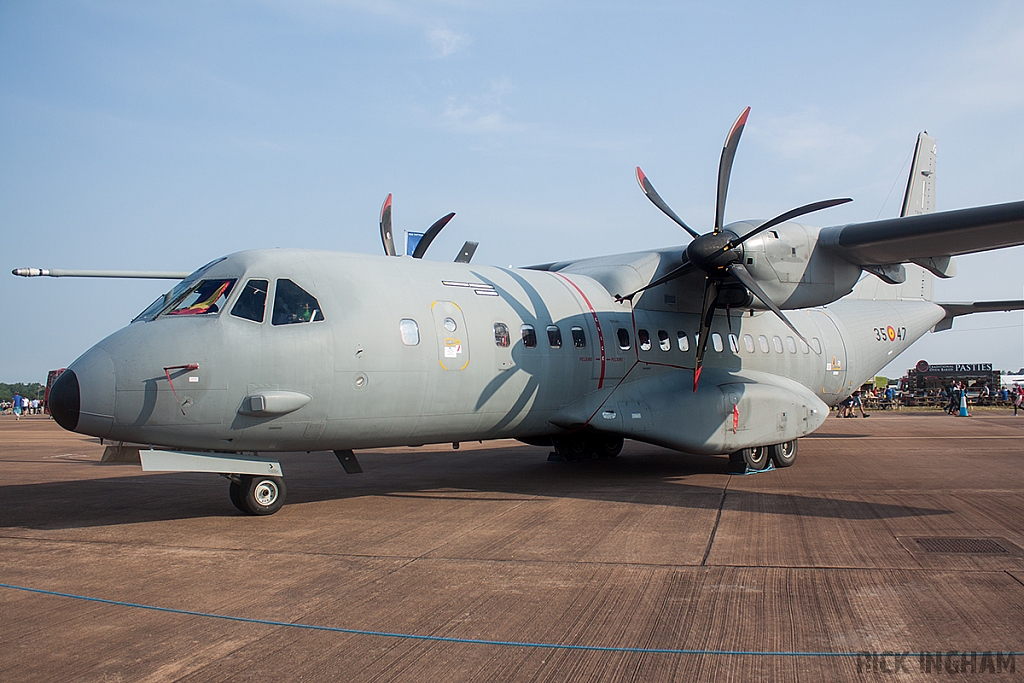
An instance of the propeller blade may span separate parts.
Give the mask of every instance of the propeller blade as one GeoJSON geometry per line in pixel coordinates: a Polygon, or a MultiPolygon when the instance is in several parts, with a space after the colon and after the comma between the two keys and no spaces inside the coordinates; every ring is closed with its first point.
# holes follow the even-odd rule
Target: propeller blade
{"type": "Polygon", "coordinates": [[[466,241],[463,246],[459,254],[454,261],[457,263],[464,263],[468,264],[472,259],[479,244],[473,241],[466,241]]]}
{"type": "Polygon", "coordinates": [[[719,282],[718,278],[706,277],[704,296],[697,343],[694,372],[694,381],[693,392],[697,391],[703,360],[714,315],[716,302],[719,290],[719,282]]]}
{"type": "Polygon", "coordinates": [[[436,221],[423,235],[413,252],[412,257],[420,260],[424,255],[432,242],[441,231],[456,214],[452,212],[436,221]]]}
{"type": "Polygon", "coordinates": [[[760,286],[744,265],[738,263],[727,266],[728,272],[745,286],[791,329],[804,344],[813,349],[808,341],[793,324],[782,312],[779,308],[768,296],[760,286]]]}
{"type": "Polygon", "coordinates": [[[381,209],[380,220],[380,227],[382,242],[386,256],[396,256],[397,254],[393,238],[392,223],[392,194],[389,193],[381,209]]]}
{"type": "Polygon", "coordinates": [[[652,288],[683,276],[695,269],[697,267],[688,261],[660,278],[653,281],[647,285],[625,296],[615,295],[616,302],[620,302],[626,300],[632,301],[633,297],[637,294],[652,288]]]}
{"type": "Polygon", "coordinates": [[[664,201],[657,192],[639,166],[636,169],[636,178],[642,190],[649,200],[658,208],[687,232],[694,238],[699,237],[698,233],[685,224],[664,201]]]}
{"type": "Polygon", "coordinates": [[[720,161],[715,220],[713,234],[720,233],[723,223],[726,200],[729,182],[734,159],[741,135],[751,109],[749,105],[738,117],[731,128],[724,145],[720,161]]]}
{"type": "Polygon", "coordinates": [[[809,204],[793,209],[774,218],[764,223],[742,237],[731,240],[728,244],[729,249],[734,248],[756,235],[761,233],[770,228],[802,215],[818,211],[827,208],[851,202],[853,198],[837,198],[835,199],[825,200],[809,204]]]}

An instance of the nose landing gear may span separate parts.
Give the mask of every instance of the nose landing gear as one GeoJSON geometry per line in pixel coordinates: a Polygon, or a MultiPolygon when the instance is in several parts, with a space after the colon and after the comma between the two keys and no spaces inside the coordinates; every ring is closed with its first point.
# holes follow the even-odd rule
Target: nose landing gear
{"type": "Polygon", "coordinates": [[[237,475],[230,475],[229,494],[231,501],[237,509],[248,515],[261,516],[273,514],[283,506],[286,496],[286,488],[283,478],[269,476],[237,475]]]}

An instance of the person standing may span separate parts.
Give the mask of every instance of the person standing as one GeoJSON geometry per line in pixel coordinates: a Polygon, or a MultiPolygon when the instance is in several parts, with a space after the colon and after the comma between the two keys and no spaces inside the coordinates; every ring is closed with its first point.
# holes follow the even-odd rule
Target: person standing
{"type": "MultiPolygon", "coordinates": [[[[20,420],[21,412],[22,411],[21,404],[21,397],[19,393],[15,393],[12,403],[12,411],[17,419],[15,420],[20,420]]],[[[1016,406],[1015,408],[1015,415],[1016,413],[1016,406]]]]}
{"type": "Polygon", "coordinates": [[[1017,416],[1018,412],[1024,402],[1024,388],[1019,385],[1015,385],[1015,394],[1013,399],[1014,411],[1014,416],[1017,416]]]}

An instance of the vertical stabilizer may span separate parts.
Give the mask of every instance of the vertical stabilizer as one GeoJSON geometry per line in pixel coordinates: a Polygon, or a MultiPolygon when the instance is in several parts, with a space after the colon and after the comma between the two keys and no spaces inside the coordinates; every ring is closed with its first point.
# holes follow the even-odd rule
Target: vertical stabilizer
{"type": "Polygon", "coordinates": [[[900,216],[901,217],[931,213],[935,208],[936,140],[923,131],[918,137],[900,216]]]}

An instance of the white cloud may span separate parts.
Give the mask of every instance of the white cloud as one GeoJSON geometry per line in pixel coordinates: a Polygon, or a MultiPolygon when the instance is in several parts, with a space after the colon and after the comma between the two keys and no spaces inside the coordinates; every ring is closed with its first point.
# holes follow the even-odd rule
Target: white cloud
{"type": "Polygon", "coordinates": [[[433,49],[435,57],[443,58],[451,55],[463,48],[469,41],[468,36],[457,32],[443,25],[438,25],[429,30],[428,37],[433,49]]]}
{"type": "Polygon", "coordinates": [[[472,133],[501,133],[514,131],[519,127],[509,122],[507,116],[508,107],[504,104],[504,97],[514,89],[508,79],[504,78],[493,82],[489,90],[479,95],[453,95],[448,97],[445,103],[442,121],[444,126],[461,132],[472,133]]]}

